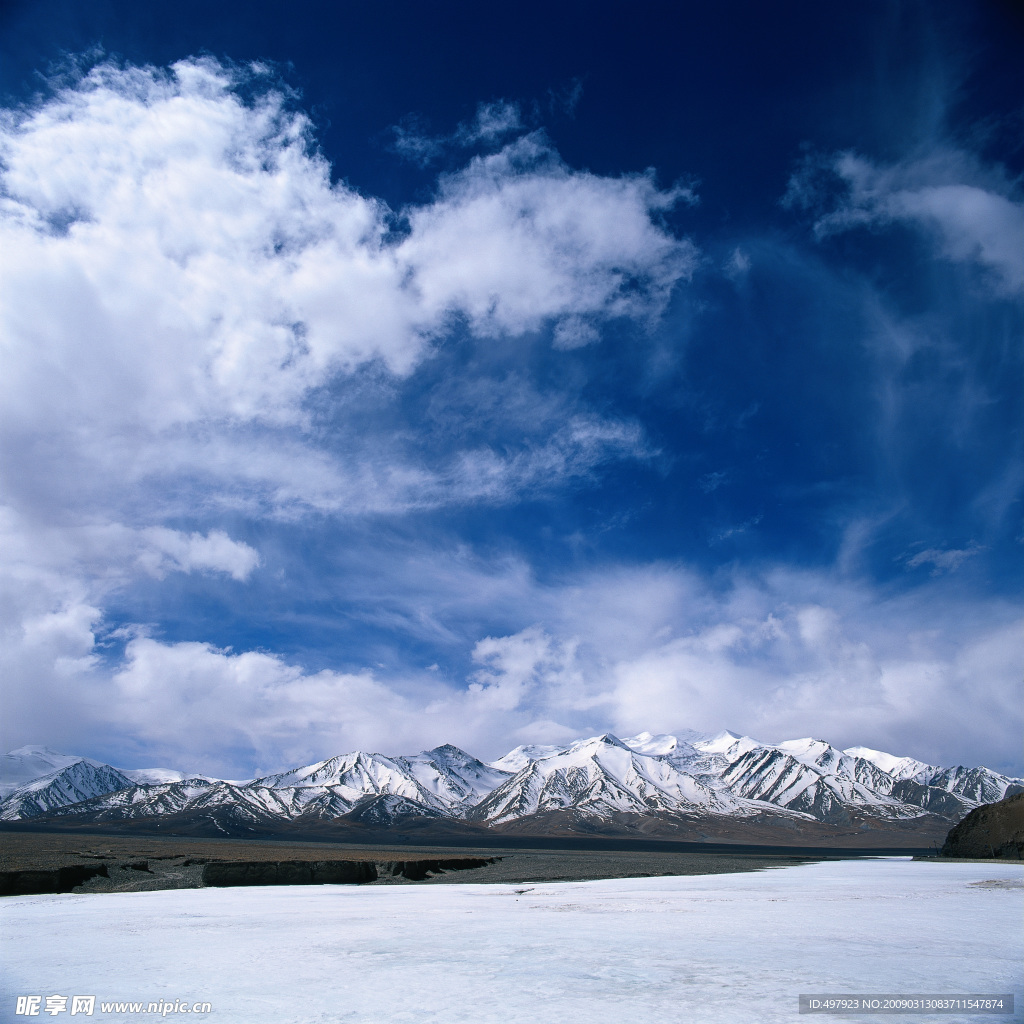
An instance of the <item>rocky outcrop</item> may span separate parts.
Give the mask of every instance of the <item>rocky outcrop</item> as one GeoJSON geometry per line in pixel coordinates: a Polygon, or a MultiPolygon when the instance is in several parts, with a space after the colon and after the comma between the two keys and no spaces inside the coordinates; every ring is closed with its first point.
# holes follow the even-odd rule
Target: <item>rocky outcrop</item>
{"type": "Polygon", "coordinates": [[[428,860],[377,862],[375,866],[379,876],[402,877],[410,881],[422,881],[432,875],[441,874],[449,871],[468,870],[483,867],[501,860],[501,858],[448,858],[437,860],[428,860]]]}
{"type": "Polygon", "coordinates": [[[202,885],[215,887],[320,884],[355,884],[376,881],[377,875],[374,863],[365,861],[236,861],[207,863],[202,867],[202,885]]]}
{"type": "Polygon", "coordinates": [[[254,861],[212,862],[203,866],[202,885],[216,887],[243,886],[323,884],[357,884],[377,881],[382,876],[401,877],[411,881],[421,881],[432,875],[454,870],[466,870],[485,866],[501,858],[445,858],[447,859],[385,862],[361,861],[254,861]]]}
{"type": "Polygon", "coordinates": [[[47,870],[0,871],[0,896],[13,895],[32,895],[48,893],[66,893],[71,891],[93,877],[108,877],[107,866],[74,865],[47,870]]]}
{"type": "Polygon", "coordinates": [[[146,861],[61,866],[56,868],[0,871],[0,896],[32,895],[78,891],[133,891],[158,888],[336,884],[362,884],[388,880],[418,882],[446,872],[475,869],[500,861],[501,857],[462,857],[397,861],[341,860],[226,861],[198,859],[175,860],[172,866],[158,864],[156,875],[146,861]],[[90,880],[98,878],[104,879],[100,889],[90,880]]]}
{"type": "Polygon", "coordinates": [[[943,857],[968,858],[989,858],[1024,859],[1024,793],[1019,793],[999,801],[984,805],[973,810],[957,825],[951,829],[940,852],[943,857]]]}

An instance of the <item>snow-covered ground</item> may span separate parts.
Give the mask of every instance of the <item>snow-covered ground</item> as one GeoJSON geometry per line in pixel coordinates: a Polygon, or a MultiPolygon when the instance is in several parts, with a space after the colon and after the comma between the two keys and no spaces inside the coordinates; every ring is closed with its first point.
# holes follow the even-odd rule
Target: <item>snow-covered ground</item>
{"type": "Polygon", "coordinates": [[[914,1021],[1024,1021],[1024,867],[1007,863],[932,863],[889,859],[821,863],[755,873],[541,884],[372,887],[332,886],[183,890],[117,894],[29,896],[0,900],[0,1019],[13,1022],[17,995],[97,995],[95,1020],[139,1021],[147,1014],[102,1014],[99,1003],[110,1000],[211,1002],[212,1013],[184,1017],[225,1023],[311,1024],[315,1022],[515,1024],[519,1022],[794,1022],[799,993],[1015,993],[1014,1015],[900,1017],[914,1021]]]}

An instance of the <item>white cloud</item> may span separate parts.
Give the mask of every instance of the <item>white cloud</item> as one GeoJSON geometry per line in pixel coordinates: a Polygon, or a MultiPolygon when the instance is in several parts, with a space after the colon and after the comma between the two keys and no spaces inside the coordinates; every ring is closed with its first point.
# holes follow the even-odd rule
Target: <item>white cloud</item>
{"type": "Polygon", "coordinates": [[[109,672],[104,665],[111,639],[103,607],[140,577],[162,579],[172,572],[223,574],[243,583],[260,563],[256,550],[219,530],[187,533],[162,527],[134,529],[118,523],[92,524],[49,524],[26,519],[9,506],[0,506],[0,676],[3,680],[2,734],[12,747],[20,744],[22,737],[49,736],[54,744],[80,745],[82,732],[94,727],[107,734],[113,725],[109,714],[115,697],[109,690],[109,672]]]}
{"type": "Polygon", "coordinates": [[[933,568],[932,575],[939,575],[940,573],[956,571],[965,560],[978,554],[983,549],[976,545],[972,545],[967,548],[961,549],[926,549],[907,559],[906,566],[911,569],[930,564],[933,568]]]}
{"type": "Polygon", "coordinates": [[[729,471],[713,471],[703,475],[698,480],[698,485],[704,494],[709,494],[715,491],[729,480],[729,471]]]}
{"type": "Polygon", "coordinates": [[[272,92],[250,107],[231,93],[232,76],[208,60],[176,64],[171,77],[138,69],[97,68],[83,83],[7,125],[2,140],[5,190],[3,294],[4,333],[14,354],[3,397],[7,417],[139,424],[151,431],[203,418],[294,420],[301,395],[332,371],[378,357],[396,372],[407,372],[423,348],[397,259],[383,244],[387,210],[345,188],[331,188],[327,163],[308,152],[308,122],[285,111],[283,97],[272,92]]]}
{"type": "Polygon", "coordinates": [[[778,572],[710,580],[679,566],[651,565],[583,573],[542,583],[520,561],[484,562],[466,550],[429,552],[416,545],[383,563],[366,552],[375,574],[353,565],[344,599],[365,610],[367,621],[449,654],[440,664],[343,671],[312,671],[272,652],[223,650],[206,643],[170,643],[143,634],[132,637],[119,655],[104,632],[100,607],[67,579],[23,581],[9,605],[0,660],[8,683],[3,729],[11,747],[41,734],[50,742],[78,751],[84,736],[122,751],[128,736],[142,757],[238,775],[363,747],[397,754],[452,741],[481,756],[498,756],[517,742],[561,740],[608,730],[617,733],[731,728],[770,742],[813,733],[840,746],[859,743],[941,764],[976,763],[1020,771],[1021,609],[994,599],[979,602],[939,579],[930,591],[882,599],[873,589],[813,572],[778,572]],[[506,632],[480,625],[487,620],[511,624],[506,632]]]}
{"type": "Polygon", "coordinates": [[[225,769],[234,757],[255,771],[270,770],[352,749],[391,751],[395,743],[416,745],[423,731],[417,720],[422,709],[374,678],[371,673],[307,672],[271,654],[254,651],[235,653],[203,643],[164,643],[145,637],[128,642],[122,667],[113,675],[111,695],[115,703],[108,719],[160,757],[187,757],[191,763],[225,769]]]}
{"type": "MultiPolygon", "coordinates": [[[[363,464],[349,442],[327,444],[309,429],[308,398],[361,367],[379,365],[386,376],[409,375],[456,318],[482,339],[557,326],[559,342],[588,340],[609,317],[650,321],[694,265],[695,249],[656,225],[655,216],[686,196],[681,190],[661,191],[647,175],[610,178],[570,170],[536,134],[445,178],[435,201],[405,211],[409,232],[394,234],[395,218],[385,204],[332,181],[327,163],[311,149],[311,126],[270,84],[249,104],[233,90],[241,80],[260,88],[259,77],[206,59],[181,61],[167,72],[102,64],[77,84],[24,111],[8,111],[0,124],[3,199],[0,208],[0,328],[6,370],[0,382],[0,438],[10,453],[5,490],[35,494],[52,507],[55,479],[98,502],[114,500],[120,490],[186,477],[201,481],[205,500],[272,510],[278,502],[342,509],[342,495],[378,494],[368,508],[438,502],[449,485],[456,501],[465,499],[455,475],[414,464],[408,454],[367,452],[363,464]]],[[[482,105],[476,131],[493,133],[516,124],[514,106],[482,105]]]]}
{"type": "Polygon", "coordinates": [[[596,327],[585,319],[577,316],[572,316],[561,319],[557,324],[553,338],[553,344],[556,349],[565,350],[570,350],[583,347],[596,342],[600,339],[600,334],[596,327]]]}
{"type": "Polygon", "coordinates": [[[484,666],[473,674],[469,689],[474,710],[511,711],[523,706],[538,689],[554,686],[563,693],[567,687],[567,673],[572,673],[575,652],[573,643],[557,643],[539,627],[532,626],[512,636],[483,638],[474,646],[473,661],[484,666]]]}
{"type": "Polygon", "coordinates": [[[791,180],[786,202],[815,208],[831,202],[833,208],[821,213],[814,226],[819,237],[863,226],[903,223],[914,225],[932,235],[942,256],[951,261],[977,263],[988,270],[997,289],[1010,295],[1024,292],[1024,206],[1015,183],[1010,182],[997,170],[985,169],[966,153],[938,145],[930,154],[885,167],[851,152],[809,160],[791,180]],[[836,199],[826,195],[821,180],[823,170],[832,174],[844,185],[845,192],[836,199]]]}
{"type": "Polygon", "coordinates": [[[522,333],[539,329],[545,321],[580,315],[646,318],[661,312],[675,284],[690,274],[695,264],[695,248],[666,234],[651,221],[651,212],[667,209],[690,195],[684,190],[659,191],[649,176],[606,178],[567,169],[537,135],[518,140],[493,156],[475,158],[465,170],[445,178],[437,201],[409,212],[411,231],[401,248],[423,308],[437,316],[456,310],[465,316],[473,332],[481,336],[522,333]]]}
{"type": "Polygon", "coordinates": [[[913,597],[878,604],[856,586],[787,577],[785,591],[750,580],[739,583],[727,602],[713,602],[704,621],[633,656],[614,658],[604,644],[602,661],[608,664],[608,717],[617,731],[730,728],[770,741],[812,734],[842,746],[857,742],[945,764],[985,762],[1019,770],[1019,732],[1024,723],[1019,704],[1022,663],[1019,644],[1020,612],[994,603],[983,612],[975,607],[957,624],[953,607],[916,606],[913,597]],[[799,603],[799,591],[818,591],[815,602],[799,603]],[[649,721],[655,707],[659,720],[649,721]]]}
{"type": "Polygon", "coordinates": [[[461,126],[455,137],[464,144],[479,142],[493,142],[511,134],[522,132],[523,126],[519,104],[501,100],[479,104],[474,122],[470,125],[461,126]]]}
{"type": "Polygon", "coordinates": [[[462,677],[445,673],[452,690],[429,691],[429,718],[424,718],[424,740],[433,743],[438,732],[488,757],[543,734],[556,740],[608,730],[616,732],[735,729],[770,742],[814,733],[843,747],[858,742],[940,763],[984,763],[1019,771],[1020,684],[1024,662],[1013,634],[1024,624],[1020,607],[994,599],[979,600],[943,578],[916,592],[883,598],[873,587],[817,572],[774,571],[709,580],[681,566],[658,564],[580,573],[541,583],[521,561],[483,562],[468,550],[428,552],[417,546],[399,556],[373,580],[354,567],[359,584],[348,596],[373,622],[449,652],[456,665],[469,650],[476,665],[462,677]],[[494,630],[491,622],[509,623],[507,631],[494,630]]]}
{"type": "Polygon", "coordinates": [[[90,580],[97,596],[141,573],[161,579],[171,572],[209,572],[226,574],[239,581],[245,581],[260,563],[258,552],[246,543],[232,539],[222,530],[188,533],[163,527],[136,529],[118,523],[53,525],[27,518],[11,507],[0,505],[0,571],[9,579],[61,579],[90,580]]]}
{"type": "MultiPolygon", "coordinates": [[[[427,640],[476,665],[454,681],[444,671],[316,672],[276,655],[135,635],[120,654],[103,620],[112,593],[141,576],[210,572],[244,583],[259,566],[259,552],[212,523],[198,530],[171,529],[185,506],[202,515],[228,506],[251,516],[365,513],[499,500],[593,473],[607,460],[653,455],[639,424],[594,415],[569,402],[534,415],[538,400],[508,419],[540,426],[506,446],[461,438],[431,463],[389,436],[360,437],[339,412],[337,434],[310,407],[354,379],[392,382],[413,374],[453,324],[483,343],[549,331],[561,349],[593,343],[614,317],[649,324],[695,266],[696,250],[661,227],[658,215],[690,195],[659,188],[649,176],[603,177],[567,168],[540,135],[527,136],[441,180],[436,198],[397,217],[382,203],[337,183],[311,145],[310,125],[273,86],[247,105],[233,89],[248,73],[193,59],[166,72],[102,65],[78,85],[0,121],[0,347],[0,449],[4,451],[0,630],[6,736],[80,749],[81,738],[131,736],[153,757],[273,767],[360,746],[397,751],[449,740],[494,755],[509,741],[559,739],[601,729],[739,728],[770,740],[814,730],[837,742],[865,742],[936,760],[1018,757],[1020,657],[1012,639],[1018,612],[995,601],[880,599],[869,589],[811,573],[708,581],[678,565],[609,570],[541,583],[514,558],[485,565],[464,550],[435,553],[414,546],[400,565],[370,546],[350,592],[367,619],[427,640]]],[[[1022,284],[1009,256],[1019,234],[1019,203],[997,178],[908,164],[886,170],[854,158],[834,165],[850,195],[818,223],[822,232],[902,220],[932,230],[947,258],[983,264],[1008,291],[1022,284]]],[[[493,141],[518,128],[513,107],[482,107],[474,131],[493,141]]],[[[949,569],[960,553],[931,551],[913,557],[949,569]]]]}
{"type": "Polygon", "coordinates": [[[727,277],[735,281],[745,278],[749,272],[752,265],[751,257],[745,250],[738,246],[733,249],[729,257],[723,264],[723,269],[727,277]]]}
{"type": "Polygon", "coordinates": [[[408,115],[390,129],[392,137],[391,150],[400,156],[424,168],[454,150],[464,150],[480,146],[494,146],[511,135],[520,134],[525,131],[519,104],[497,99],[493,103],[479,103],[474,119],[468,123],[462,123],[449,135],[430,135],[425,119],[415,114],[408,115]]]}
{"type": "MultiPolygon", "coordinates": [[[[431,461],[393,430],[353,430],[343,414],[313,423],[311,399],[330,412],[345,381],[395,383],[411,375],[456,319],[482,340],[550,327],[577,316],[596,326],[622,315],[646,324],[693,266],[693,247],[657,226],[656,217],[681,197],[643,177],[605,178],[568,169],[538,135],[519,142],[444,179],[437,198],[398,217],[382,202],[331,180],[331,169],[313,147],[310,123],[265,73],[192,58],[165,70],[103,64],[47,99],[0,115],[0,434],[4,576],[0,612],[6,675],[17,695],[4,702],[19,730],[40,719],[61,693],[103,694],[104,610],[112,594],[142,576],[203,572],[245,582],[259,564],[258,552],[207,520],[227,510],[251,516],[358,515],[473,501],[507,501],[524,491],[587,475],[608,459],[649,457],[639,426],[595,416],[570,403],[533,420],[517,446],[460,441],[431,461]],[[201,529],[175,530],[173,519],[206,519],[201,529]]],[[[514,105],[481,105],[472,134],[494,144],[520,124],[514,105]]]]}
{"type": "Polygon", "coordinates": [[[390,149],[399,156],[423,168],[428,166],[445,152],[446,139],[429,135],[421,119],[412,114],[402,119],[400,123],[391,127],[390,132],[392,139],[390,149]]]}
{"type": "Polygon", "coordinates": [[[141,532],[147,544],[138,557],[138,561],[150,574],[160,577],[171,571],[212,570],[226,573],[238,581],[244,581],[259,564],[259,554],[247,544],[232,540],[224,531],[214,530],[205,535],[195,532],[188,534],[162,527],[152,527],[141,532]]]}

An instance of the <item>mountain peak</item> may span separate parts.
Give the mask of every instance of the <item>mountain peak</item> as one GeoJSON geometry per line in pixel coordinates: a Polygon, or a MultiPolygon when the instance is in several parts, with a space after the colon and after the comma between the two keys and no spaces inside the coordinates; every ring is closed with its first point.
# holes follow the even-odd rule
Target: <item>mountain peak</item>
{"type": "Polygon", "coordinates": [[[695,741],[691,745],[696,749],[705,753],[729,753],[738,756],[752,749],[763,746],[760,742],[749,737],[740,735],[728,730],[723,731],[709,738],[695,741]]]}
{"type": "Polygon", "coordinates": [[[571,745],[573,748],[578,749],[590,746],[610,746],[625,749],[630,749],[625,743],[613,734],[609,733],[604,733],[598,736],[580,740],[571,745]]]}
{"type": "Polygon", "coordinates": [[[421,755],[428,756],[435,756],[447,760],[476,761],[474,757],[462,749],[450,743],[446,743],[425,751],[421,751],[421,755]]]}
{"type": "Polygon", "coordinates": [[[631,749],[639,753],[649,755],[663,755],[678,750],[681,745],[679,739],[675,735],[663,734],[655,734],[645,731],[634,736],[625,738],[622,742],[631,749]]]}
{"type": "Polygon", "coordinates": [[[216,807],[250,823],[345,818],[383,826],[411,815],[480,822],[487,827],[557,811],[613,823],[622,814],[646,817],[707,815],[750,817],[770,813],[839,824],[860,813],[884,820],[905,821],[931,815],[953,822],[975,806],[1024,790],[1024,780],[1007,778],[984,768],[936,768],[860,746],[841,751],[822,740],[807,737],[771,746],[727,730],[709,738],[643,732],[623,740],[609,732],[558,745],[522,745],[489,766],[450,742],[407,757],[355,752],[244,783],[181,777],[171,769],[121,770],[96,762],[30,745],[1,758],[4,774],[0,820],[21,820],[42,815],[102,815],[103,821],[186,813],[204,816],[216,807]]]}

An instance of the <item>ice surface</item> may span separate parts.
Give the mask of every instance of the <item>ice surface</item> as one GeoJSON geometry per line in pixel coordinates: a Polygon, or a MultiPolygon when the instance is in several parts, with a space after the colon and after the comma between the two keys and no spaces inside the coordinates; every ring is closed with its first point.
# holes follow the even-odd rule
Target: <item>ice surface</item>
{"type": "MultiPolygon", "coordinates": [[[[136,893],[10,897],[0,901],[4,968],[0,977],[0,1019],[12,1021],[16,995],[95,994],[98,1000],[210,1000],[216,1024],[309,1024],[329,1021],[356,1024],[511,1024],[540,1021],[622,1024],[641,1021],[794,1022],[799,992],[1015,993],[1017,1009],[1013,1017],[961,1016],[957,1021],[1021,1021],[1024,1004],[1024,867],[1004,862],[962,864],[894,859],[822,863],[756,873],[541,884],[376,887],[320,886],[182,890],[136,893]]],[[[93,1019],[138,1021],[138,1015],[99,1014],[93,1019]]],[[[952,1023],[953,1017],[922,1015],[913,1020],[952,1023]]]]}

